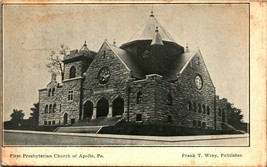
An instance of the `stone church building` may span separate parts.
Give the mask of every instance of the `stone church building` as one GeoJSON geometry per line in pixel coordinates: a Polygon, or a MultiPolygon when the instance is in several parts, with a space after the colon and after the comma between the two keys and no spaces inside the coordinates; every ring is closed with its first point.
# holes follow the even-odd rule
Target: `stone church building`
{"type": "Polygon", "coordinates": [[[115,42],[110,44],[106,39],[97,53],[90,50],[85,43],[80,50],[72,50],[69,55],[65,56],[63,61],[64,65],[64,78],[60,84],[56,80],[56,75],[52,73],[52,78],[47,87],[39,90],[39,99],[40,105],[39,126],[71,125],[83,120],[93,120],[105,117],[110,118],[115,117],[119,117],[130,123],[137,124],[167,124],[184,127],[221,130],[222,123],[226,122],[226,108],[227,100],[219,98],[216,94],[215,88],[206,66],[200,50],[192,51],[186,46],[184,47],[174,41],[170,35],[154,16],[153,11],[147,19],[145,24],[133,35],[129,41],[118,47],[115,42]]]}

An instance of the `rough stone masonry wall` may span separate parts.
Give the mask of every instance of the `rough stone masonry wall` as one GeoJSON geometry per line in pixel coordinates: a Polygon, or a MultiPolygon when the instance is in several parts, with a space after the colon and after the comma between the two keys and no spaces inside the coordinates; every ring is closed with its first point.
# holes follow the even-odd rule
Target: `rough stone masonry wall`
{"type": "Polygon", "coordinates": [[[64,67],[65,68],[64,71],[64,80],[69,79],[70,79],[70,69],[73,65],[76,69],[76,77],[78,76],[82,76],[83,71],[83,67],[86,62],[84,61],[75,61],[77,62],[66,63],[64,67]]]}
{"type": "Polygon", "coordinates": [[[214,114],[214,110],[215,111],[214,107],[215,89],[212,83],[211,79],[209,75],[203,59],[199,52],[192,59],[188,65],[180,75],[178,75],[178,81],[176,82],[177,86],[177,92],[176,101],[179,101],[178,108],[178,112],[180,112],[181,124],[183,126],[193,127],[193,120],[207,123],[206,124],[206,128],[211,129],[215,129],[214,114]],[[197,74],[201,74],[203,81],[203,86],[201,90],[196,89],[195,78],[197,74]],[[194,102],[197,104],[197,112],[191,111],[188,110],[188,104],[187,106],[188,101],[194,102]],[[205,115],[202,107],[201,113],[198,112],[198,104],[205,105],[206,109],[205,115]],[[210,109],[210,115],[207,114],[207,105],[210,109]]]}
{"type": "Polygon", "coordinates": [[[181,121],[183,117],[182,112],[180,112],[181,108],[181,105],[183,105],[182,101],[178,98],[179,96],[176,85],[173,83],[168,82],[163,80],[158,80],[156,86],[156,97],[155,95],[156,101],[156,107],[155,114],[157,115],[158,119],[158,123],[163,124],[168,124],[177,125],[181,126],[181,121]],[[170,94],[172,98],[172,105],[169,105],[167,101],[168,97],[168,94],[170,94]],[[171,120],[168,120],[168,117],[171,117],[171,120]]]}
{"type": "Polygon", "coordinates": [[[64,114],[67,113],[68,117],[68,122],[66,123],[70,124],[71,123],[71,119],[75,119],[75,121],[76,123],[79,119],[80,104],[81,86],[82,78],[74,78],[72,79],[63,81],[62,99],[61,100],[62,104],[61,105],[62,110],[60,115],[61,123],[64,119],[64,114]],[[69,91],[73,91],[73,100],[68,100],[68,95],[69,91]]]}
{"type": "Polygon", "coordinates": [[[158,123],[159,118],[155,113],[155,101],[156,87],[155,87],[157,79],[161,79],[157,76],[150,76],[143,80],[133,81],[132,86],[131,84],[130,99],[129,121],[133,123],[146,124],[150,124],[148,123],[154,124],[158,123]],[[138,92],[142,92],[142,102],[138,104],[137,103],[137,96],[138,92]],[[141,122],[137,121],[136,120],[137,113],[142,115],[142,120],[141,122]]]}
{"type": "Polygon", "coordinates": [[[97,102],[103,97],[107,99],[109,103],[109,107],[112,108],[112,103],[115,98],[119,96],[124,99],[124,112],[126,112],[127,108],[127,81],[129,80],[130,76],[130,71],[128,71],[122,63],[110,48],[106,42],[102,45],[102,46],[100,50],[95,57],[95,58],[91,64],[86,72],[84,84],[83,103],[84,104],[88,101],[92,102],[95,109],[97,106],[97,102]],[[100,69],[105,66],[109,67],[111,74],[110,78],[108,83],[101,85],[98,80],[98,73],[100,69]],[[104,50],[105,52],[105,58],[103,58],[104,50]]]}
{"type": "Polygon", "coordinates": [[[51,126],[54,120],[55,122],[55,124],[60,124],[59,120],[62,123],[61,119],[62,111],[60,104],[61,104],[62,94],[62,87],[57,85],[59,84],[57,83],[51,83],[53,84],[48,84],[47,89],[45,89],[39,90],[39,101],[40,105],[39,118],[39,126],[45,125],[44,124],[44,122],[47,121],[47,126],[50,120],[51,122],[51,126]],[[45,113],[45,106],[48,105],[48,107],[51,103],[52,105],[56,104],[56,107],[53,113],[51,110],[49,113],[45,113]],[[48,94],[48,90],[54,88],[55,88],[55,93],[53,97],[52,94],[49,98],[48,94]]]}
{"type": "Polygon", "coordinates": [[[75,119],[75,122],[77,122],[79,118],[80,102],[80,94],[82,78],[81,79],[82,72],[81,74],[82,67],[85,62],[77,61],[79,62],[74,62],[66,64],[65,67],[65,78],[62,84],[64,84],[63,85],[59,87],[57,82],[48,84],[47,89],[47,90],[39,90],[40,108],[39,125],[44,125],[45,120],[49,126],[49,121],[51,121],[51,125],[53,125],[53,120],[55,123],[55,125],[64,124],[64,115],[66,112],[68,116],[67,120],[67,124],[71,124],[71,119],[75,119]],[[56,104],[56,108],[54,112],[46,113],[45,112],[45,105],[49,105],[51,104],[56,104]],[[69,79],[69,69],[74,65],[76,69],[76,78],[69,79]],[[53,96],[48,97],[48,90],[54,88],[52,87],[56,88],[55,95],[53,96]],[[68,95],[69,91],[73,91],[73,100],[69,101],[68,99],[68,95]]]}
{"type": "Polygon", "coordinates": [[[217,113],[217,117],[216,117],[217,119],[216,124],[217,122],[217,127],[220,127],[222,122],[223,122],[223,110],[225,113],[225,122],[227,122],[227,100],[225,99],[220,99],[217,95],[216,100],[216,105],[217,113]],[[219,112],[221,109],[221,115],[219,112]]]}

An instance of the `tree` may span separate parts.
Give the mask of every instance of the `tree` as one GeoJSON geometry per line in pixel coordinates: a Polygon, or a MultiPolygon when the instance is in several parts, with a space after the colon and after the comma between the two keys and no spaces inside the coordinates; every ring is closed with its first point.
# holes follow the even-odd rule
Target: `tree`
{"type": "Polygon", "coordinates": [[[227,106],[227,123],[231,125],[237,129],[240,129],[244,122],[243,121],[243,117],[244,117],[242,113],[241,109],[239,109],[233,106],[235,105],[228,103],[227,106]]]}
{"type": "Polygon", "coordinates": [[[30,112],[30,116],[29,119],[31,123],[31,124],[36,125],[38,125],[39,111],[39,102],[35,103],[34,103],[32,108],[29,109],[33,112],[31,114],[30,112]]]}
{"type": "Polygon", "coordinates": [[[65,55],[66,56],[67,54],[69,49],[67,48],[69,47],[63,44],[60,45],[60,50],[56,53],[55,51],[51,51],[48,60],[49,61],[46,65],[46,68],[47,66],[49,72],[61,75],[61,78],[63,81],[64,77],[64,63],[62,62],[65,55]]]}
{"type": "Polygon", "coordinates": [[[13,108],[13,112],[10,116],[11,118],[11,122],[12,122],[14,126],[21,126],[22,121],[25,114],[24,114],[22,110],[14,109],[13,108]]]}

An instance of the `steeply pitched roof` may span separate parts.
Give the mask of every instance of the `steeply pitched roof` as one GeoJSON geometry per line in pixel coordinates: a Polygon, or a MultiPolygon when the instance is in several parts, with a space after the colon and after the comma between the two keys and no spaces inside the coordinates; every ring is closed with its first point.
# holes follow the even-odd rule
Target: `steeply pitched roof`
{"type": "Polygon", "coordinates": [[[133,76],[137,78],[144,78],[144,76],[141,71],[138,67],[136,63],[132,60],[132,58],[130,54],[124,50],[117,47],[117,46],[109,44],[106,40],[106,42],[114,53],[115,53],[122,62],[126,67],[127,69],[131,71],[133,76]]]}
{"type": "Polygon", "coordinates": [[[162,39],[159,32],[158,31],[158,26],[156,26],[156,29],[154,37],[151,43],[151,45],[164,45],[162,41],[162,39]]]}
{"type": "Polygon", "coordinates": [[[170,35],[165,29],[158,21],[154,16],[155,15],[150,15],[150,16],[146,21],[133,35],[128,42],[130,42],[138,40],[152,40],[155,34],[156,25],[157,27],[158,25],[158,30],[161,37],[163,41],[165,41],[174,42],[173,38],[170,35]]]}
{"type": "Polygon", "coordinates": [[[164,80],[171,81],[177,80],[177,74],[182,73],[183,71],[188,65],[192,59],[198,52],[196,51],[190,51],[192,52],[188,52],[184,53],[178,57],[176,65],[177,64],[176,68],[171,71],[165,76],[164,75],[164,80]]]}

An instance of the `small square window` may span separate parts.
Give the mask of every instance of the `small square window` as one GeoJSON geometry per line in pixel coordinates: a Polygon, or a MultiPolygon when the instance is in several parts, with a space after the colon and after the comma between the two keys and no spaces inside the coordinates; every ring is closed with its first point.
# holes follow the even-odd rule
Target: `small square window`
{"type": "Polygon", "coordinates": [[[202,128],[205,128],[206,126],[206,122],[202,122],[202,128]]]}
{"type": "Polygon", "coordinates": [[[72,91],[68,91],[68,101],[72,101],[73,100],[74,92],[72,91]]]}
{"type": "Polygon", "coordinates": [[[193,120],[193,126],[196,127],[196,120],[193,120]]]}
{"type": "Polygon", "coordinates": [[[201,127],[201,121],[198,121],[198,127],[201,127]]]}
{"type": "Polygon", "coordinates": [[[142,114],[136,114],[136,121],[142,121],[142,114]]]}
{"type": "Polygon", "coordinates": [[[171,123],[172,121],[172,116],[168,115],[168,122],[171,123]]]}

